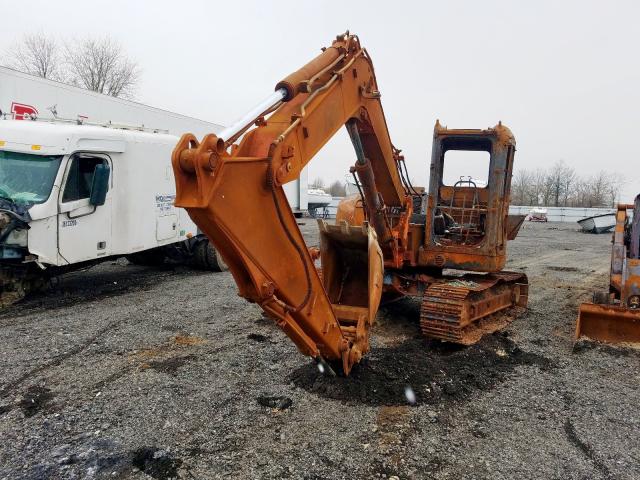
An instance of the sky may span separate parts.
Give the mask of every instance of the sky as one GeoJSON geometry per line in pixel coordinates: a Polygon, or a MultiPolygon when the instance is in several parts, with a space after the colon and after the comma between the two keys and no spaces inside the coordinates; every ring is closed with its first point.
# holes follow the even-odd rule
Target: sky
{"type": "MultiPolygon", "coordinates": [[[[512,129],[517,141],[515,169],[549,167],[561,159],[582,175],[591,175],[603,170],[624,174],[625,182],[621,200],[629,203],[640,190],[640,156],[635,141],[640,122],[640,2],[634,1],[417,1],[241,1],[61,1],[0,0],[3,22],[0,31],[0,52],[6,52],[24,33],[41,31],[62,38],[108,35],[120,42],[142,69],[136,100],[161,108],[228,125],[273,91],[275,83],[313,58],[339,34],[347,30],[357,34],[373,60],[392,142],[404,152],[413,185],[427,185],[433,126],[436,120],[451,128],[487,128],[501,121],[512,129]]],[[[309,164],[309,178],[343,179],[356,158],[345,131],[341,130],[309,164]]]]}

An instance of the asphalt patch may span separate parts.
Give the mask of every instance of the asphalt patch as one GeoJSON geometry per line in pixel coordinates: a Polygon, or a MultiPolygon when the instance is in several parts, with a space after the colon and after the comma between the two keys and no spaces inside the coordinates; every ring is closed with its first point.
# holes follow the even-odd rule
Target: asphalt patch
{"type": "Polygon", "coordinates": [[[50,407],[50,404],[54,396],[51,392],[51,390],[45,387],[35,385],[29,387],[18,404],[22,410],[25,417],[32,417],[42,410],[45,410],[50,407]]]}
{"type": "Polygon", "coordinates": [[[544,371],[556,367],[554,362],[538,354],[523,351],[511,340],[500,334],[487,335],[478,343],[470,347],[464,347],[417,338],[410,339],[399,345],[391,348],[373,349],[363,361],[354,367],[349,377],[331,377],[320,374],[314,364],[307,364],[295,370],[290,376],[290,380],[298,387],[317,395],[351,404],[364,404],[378,406],[406,405],[412,403],[406,396],[406,387],[410,386],[415,394],[415,404],[441,404],[466,400],[477,392],[488,391],[501,382],[519,366],[535,366],[544,371]]]}
{"type": "Polygon", "coordinates": [[[197,355],[187,355],[185,356],[173,357],[161,360],[157,360],[149,362],[149,367],[157,371],[168,374],[175,375],[179,369],[187,363],[197,358],[197,355]]]}
{"type": "Polygon", "coordinates": [[[262,406],[270,408],[274,408],[279,410],[283,410],[291,407],[293,403],[292,399],[288,397],[282,396],[257,396],[257,402],[262,406]]]}
{"type": "Polygon", "coordinates": [[[171,457],[168,452],[157,448],[149,447],[144,447],[133,452],[132,464],[147,475],[158,480],[170,480],[178,477],[178,470],[182,464],[182,460],[171,457]]]}

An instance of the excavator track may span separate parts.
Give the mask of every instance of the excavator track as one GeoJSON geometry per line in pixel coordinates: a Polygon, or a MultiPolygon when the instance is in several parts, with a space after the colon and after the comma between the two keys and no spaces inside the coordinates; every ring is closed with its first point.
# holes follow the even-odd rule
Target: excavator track
{"type": "Polygon", "coordinates": [[[526,307],[528,298],[528,281],[526,275],[516,272],[501,272],[487,275],[470,274],[459,277],[447,277],[430,284],[424,291],[420,317],[421,330],[425,336],[449,342],[467,345],[475,344],[483,335],[497,331],[507,325],[514,318],[503,311],[513,307],[526,307]]]}

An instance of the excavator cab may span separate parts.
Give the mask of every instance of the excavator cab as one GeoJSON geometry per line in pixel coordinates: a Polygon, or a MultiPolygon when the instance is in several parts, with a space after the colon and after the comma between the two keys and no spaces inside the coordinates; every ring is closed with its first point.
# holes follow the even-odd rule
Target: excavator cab
{"type": "MultiPolygon", "coordinates": [[[[432,272],[433,278],[423,283],[420,326],[426,336],[460,344],[473,344],[485,334],[503,328],[512,318],[507,315],[491,315],[512,307],[527,307],[528,283],[526,275],[518,272],[504,272],[507,240],[514,238],[525,217],[510,217],[508,213],[511,179],[515,149],[515,138],[509,129],[501,124],[485,130],[460,129],[450,130],[435,122],[429,187],[424,228],[424,242],[419,250],[418,265],[432,272]],[[487,152],[486,181],[463,176],[452,182],[445,178],[447,151],[487,152]]],[[[474,165],[464,165],[472,170],[477,170],[474,165]]],[[[412,224],[414,231],[421,227],[412,224]]]]}
{"type": "Polygon", "coordinates": [[[510,184],[515,150],[515,140],[509,129],[501,124],[487,130],[450,130],[436,122],[434,133],[424,244],[422,264],[433,267],[485,272],[498,272],[505,265],[510,184]],[[486,180],[463,176],[453,183],[445,181],[446,154],[451,151],[487,152],[489,159],[486,180]]]}

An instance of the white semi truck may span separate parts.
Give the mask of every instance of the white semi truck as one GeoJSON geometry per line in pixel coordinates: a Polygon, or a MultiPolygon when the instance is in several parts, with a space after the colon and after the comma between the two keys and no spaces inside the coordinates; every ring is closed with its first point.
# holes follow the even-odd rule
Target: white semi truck
{"type": "Polygon", "coordinates": [[[154,264],[164,262],[167,257],[217,271],[227,269],[224,263],[184,210],[174,207],[175,187],[170,155],[179,138],[169,134],[53,122],[0,120],[0,260],[2,291],[6,302],[14,301],[52,275],[94,263],[110,257],[125,256],[135,263],[154,264]]]}

